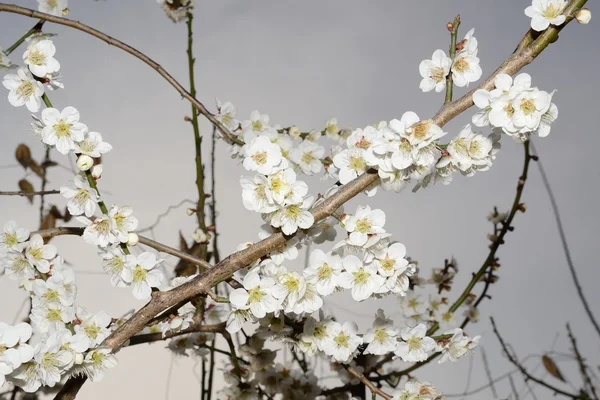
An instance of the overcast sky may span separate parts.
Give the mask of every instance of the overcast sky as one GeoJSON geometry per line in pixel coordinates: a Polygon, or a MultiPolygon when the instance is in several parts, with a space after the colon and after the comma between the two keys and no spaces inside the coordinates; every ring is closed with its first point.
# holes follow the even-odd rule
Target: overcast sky
{"type": "MultiPolygon", "coordinates": [[[[343,127],[363,127],[374,122],[398,118],[409,109],[423,118],[431,117],[443,101],[443,95],[420,92],[418,64],[439,48],[447,49],[449,36],[445,24],[460,12],[462,20],[460,36],[474,26],[484,75],[491,73],[514,48],[530,24],[523,12],[529,1],[460,0],[423,2],[338,0],[318,1],[197,1],[194,22],[198,99],[214,111],[214,98],[234,102],[243,120],[255,109],[270,115],[272,123],[321,129],[329,117],[336,116],[343,127]]],[[[58,109],[71,104],[80,110],[84,122],[115,147],[104,160],[104,173],[100,186],[108,203],[133,206],[142,228],[153,223],[157,215],[184,199],[196,199],[192,128],[183,120],[191,108],[156,72],[129,55],[83,33],[47,23],[45,31],[58,33],[56,54],[65,77],[65,90],[51,95],[58,109]]],[[[564,326],[569,322],[592,365],[600,363],[598,352],[599,339],[585,315],[572,284],[548,199],[534,164],[523,197],[528,212],[516,216],[515,228],[500,251],[500,281],[489,290],[493,300],[481,303],[482,322],[467,328],[470,335],[480,334],[494,378],[511,371],[490,328],[488,317],[493,314],[505,337],[521,357],[550,350],[569,351],[564,326]]],[[[587,27],[573,23],[564,30],[560,39],[525,69],[542,90],[558,90],[553,100],[561,113],[548,138],[534,140],[556,193],[574,262],[589,300],[600,318],[597,251],[600,234],[597,149],[600,145],[597,126],[600,50],[600,28],[594,19],[587,27]]],[[[495,167],[472,178],[456,177],[451,186],[439,186],[418,192],[380,193],[373,199],[356,198],[347,209],[368,203],[387,212],[386,228],[407,248],[425,276],[453,255],[461,268],[454,288],[461,290],[486,257],[490,226],[485,217],[494,206],[509,209],[522,165],[522,147],[505,137],[495,167]]],[[[173,24],[153,0],[72,0],[70,16],[142,50],[187,86],[186,35],[184,24],[173,24]]],[[[85,384],[80,399],[125,398],[170,399],[198,398],[199,389],[195,360],[175,358],[171,377],[167,375],[173,358],[161,343],[124,350],[118,356],[120,364],[99,384],[85,384]]],[[[79,274],[78,302],[94,312],[104,310],[116,317],[142,305],[128,290],[112,288],[93,247],[76,238],[61,237],[53,241],[79,274]]],[[[239,179],[244,172],[238,162],[229,158],[226,146],[220,142],[217,163],[220,244],[222,254],[230,254],[240,242],[256,240],[261,217],[243,209],[239,179]]],[[[44,152],[29,130],[30,116],[25,108],[14,109],[6,100],[0,106],[0,165],[0,190],[14,190],[25,172],[14,164],[14,150],[19,143],[28,143],[38,160],[44,152]]],[[[384,307],[390,315],[398,311],[398,304],[391,300],[350,303],[344,294],[327,302],[327,308],[341,320],[355,320],[365,329],[376,307],[384,307]]],[[[469,358],[455,364],[423,368],[416,376],[432,382],[446,393],[462,392],[468,384],[469,358]]],[[[176,247],[180,229],[190,238],[196,220],[185,215],[185,207],[173,211],[153,230],[154,238],[176,247]]],[[[1,197],[0,222],[12,219],[33,230],[38,226],[37,202],[33,207],[18,197],[1,197]]],[[[0,13],[0,47],[7,48],[36,22],[25,17],[0,13]]],[[[25,297],[12,282],[0,277],[0,320],[11,322],[25,297]]],[[[480,352],[474,352],[470,389],[486,384],[480,352]]],[[[66,168],[57,168],[51,172],[49,188],[56,189],[73,177],[66,168]]],[[[451,139],[470,118],[471,110],[445,127],[451,139]]],[[[573,361],[558,358],[564,374],[578,383],[578,373],[573,361]]],[[[498,385],[501,398],[508,397],[510,390],[506,379],[498,385]]],[[[527,366],[543,375],[538,358],[529,360],[527,366]]],[[[315,194],[327,187],[316,180],[309,180],[315,194]]],[[[68,167],[68,159],[55,152],[52,159],[68,167]]],[[[483,391],[474,398],[493,399],[491,391],[483,391]]],[[[18,4],[35,8],[35,0],[20,0],[18,4]]],[[[66,202],[57,197],[47,200],[62,207],[66,202]]],[[[10,57],[16,62],[22,53],[22,47],[10,57]]],[[[549,392],[539,389],[539,398],[549,398],[549,392]]],[[[211,129],[204,123],[201,133],[208,135],[211,129]]],[[[454,90],[461,96],[467,89],[454,90]]]]}

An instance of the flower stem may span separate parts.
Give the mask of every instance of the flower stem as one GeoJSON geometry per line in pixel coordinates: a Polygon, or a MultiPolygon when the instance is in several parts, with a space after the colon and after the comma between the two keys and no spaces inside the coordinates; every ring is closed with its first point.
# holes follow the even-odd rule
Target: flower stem
{"type": "Polygon", "coordinates": [[[15,50],[28,38],[42,29],[42,27],[45,22],[44,20],[40,20],[36,25],[27,32],[12,45],[4,52],[7,56],[9,55],[15,50]]]}
{"type": "MultiPolygon", "coordinates": [[[[449,56],[453,64],[456,53],[456,49],[457,37],[458,29],[460,25],[460,15],[457,15],[454,20],[452,24],[452,28],[450,32],[451,36],[451,41],[449,49],[449,56]]],[[[452,103],[453,91],[453,87],[452,70],[450,70],[446,79],[446,92],[444,104],[452,103]]]]}

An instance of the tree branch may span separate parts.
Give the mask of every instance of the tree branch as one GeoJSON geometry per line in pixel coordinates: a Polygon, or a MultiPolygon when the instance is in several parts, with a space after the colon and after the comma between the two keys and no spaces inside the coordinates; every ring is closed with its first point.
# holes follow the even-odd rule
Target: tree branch
{"type": "Polygon", "coordinates": [[[28,192],[22,191],[0,191],[0,196],[20,196],[24,197],[31,196],[41,196],[53,194],[60,194],[60,190],[45,190],[41,191],[28,192]]]}
{"type": "Polygon", "coordinates": [[[50,22],[70,27],[89,34],[132,55],[147,64],[172,85],[180,94],[194,105],[202,115],[206,117],[213,125],[217,126],[219,130],[230,143],[243,144],[240,140],[235,137],[213,114],[209,112],[205,106],[193,96],[159,64],[138,50],[89,26],[67,18],[59,17],[15,5],[0,3],[0,12],[8,12],[23,15],[32,18],[36,18],[50,22]]]}

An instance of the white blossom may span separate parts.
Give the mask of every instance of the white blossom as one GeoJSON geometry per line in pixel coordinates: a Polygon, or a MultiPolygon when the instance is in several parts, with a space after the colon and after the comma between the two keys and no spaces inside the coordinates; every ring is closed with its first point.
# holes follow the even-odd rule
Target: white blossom
{"type": "Polygon", "coordinates": [[[318,293],[323,296],[327,296],[333,293],[337,287],[337,280],[342,271],[342,261],[339,255],[334,254],[330,252],[325,254],[321,249],[316,249],[311,252],[309,259],[308,267],[303,272],[304,275],[307,281],[315,286],[318,293]]]}
{"type": "Polygon", "coordinates": [[[137,256],[127,255],[122,275],[122,279],[127,283],[131,284],[134,297],[140,300],[146,300],[151,296],[152,288],[158,288],[162,283],[165,277],[159,265],[163,260],[157,260],[155,255],[149,252],[143,252],[137,256]]]}
{"type": "Polygon", "coordinates": [[[60,68],[60,64],[54,57],[56,49],[51,40],[44,39],[43,40],[31,42],[28,47],[23,56],[23,61],[29,68],[32,74],[40,78],[46,77],[46,75],[58,72],[60,68]]]}
{"type": "Polygon", "coordinates": [[[86,179],[80,175],[76,175],[73,180],[72,184],[61,186],[60,191],[61,195],[68,199],[67,208],[71,215],[76,216],[84,214],[87,217],[92,217],[96,210],[97,203],[100,199],[96,190],[90,187],[86,179]]]}
{"type": "Polygon", "coordinates": [[[395,352],[396,355],[406,362],[415,362],[427,360],[428,353],[434,350],[436,346],[435,341],[431,338],[426,336],[427,327],[423,324],[420,324],[413,328],[405,328],[402,330],[400,335],[403,341],[399,343],[395,352]]]}
{"type": "Polygon", "coordinates": [[[38,4],[38,11],[61,17],[64,15],[67,9],[68,5],[68,0],[37,0],[38,4]]]}
{"type": "Polygon", "coordinates": [[[229,297],[231,305],[235,308],[244,310],[249,309],[254,316],[258,318],[263,318],[268,312],[274,312],[277,308],[277,302],[273,296],[273,291],[276,284],[274,280],[268,277],[260,277],[257,272],[252,271],[247,274],[243,281],[243,288],[238,288],[231,292],[229,297]]]}
{"type": "Polygon", "coordinates": [[[30,231],[23,228],[19,228],[14,220],[10,220],[4,225],[2,233],[0,233],[0,249],[10,250],[14,251],[19,252],[26,246],[26,242],[30,235],[30,231]]]}
{"type": "Polygon", "coordinates": [[[51,264],[49,263],[57,254],[56,246],[44,244],[44,241],[38,233],[31,236],[31,237],[25,249],[25,254],[29,262],[41,273],[49,273],[51,264]]]}
{"type": "Polygon", "coordinates": [[[23,68],[19,68],[16,74],[8,74],[3,77],[3,86],[9,90],[8,100],[11,105],[18,107],[25,105],[30,112],[37,112],[40,110],[42,103],[41,97],[44,93],[44,88],[42,83],[35,80],[30,72],[23,68]]]}
{"type": "Polygon", "coordinates": [[[369,264],[365,265],[359,258],[353,255],[345,256],[342,262],[345,270],[337,279],[338,285],[347,289],[351,289],[353,299],[357,301],[362,301],[368,298],[384,284],[385,279],[377,274],[375,267],[369,264]]]}
{"type": "Polygon", "coordinates": [[[560,26],[566,21],[566,16],[561,14],[568,3],[567,0],[533,0],[531,5],[525,9],[525,15],[531,18],[531,28],[537,31],[544,31],[551,25],[560,26]]]}
{"type": "Polygon", "coordinates": [[[50,146],[55,146],[59,152],[66,155],[77,148],[76,143],[84,140],[88,127],[84,124],[79,122],[80,116],[78,111],[73,107],[68,106],[61,111],[54,108],[47,108],[42,111],[41,118],[45,126],[42,131],[43,142],[50,146]]]}
{"type": "Polygon", "coordinates": [[[103,141],[100,133],[96,132],[87,132],[84,138],[76,144],[75,148],[76,152],[81,153],[87,155],[91,157],[98,158],[112,149],[112,146],[108,143],[103,141]]]}
{"type": "Polygon", "coordinates": [[[452,61],[445,53],[444,51],[438,49],[433,53],[432,58],[422,61],[419,66],[419,71],[423,79],[420,84],[420,87],[423,92],[428,92],[435,89],[436,92],[440,92],[444,90],[446,86],[446,78],[449,73],[452,61]]]}

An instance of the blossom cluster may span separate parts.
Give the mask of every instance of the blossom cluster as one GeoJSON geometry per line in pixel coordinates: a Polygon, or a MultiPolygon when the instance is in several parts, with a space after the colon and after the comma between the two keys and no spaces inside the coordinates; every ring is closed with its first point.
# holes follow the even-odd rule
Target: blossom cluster
{"type": "Polygon", "coordinates": [[[473,35],[475,29],[470,29],[458,46],[453,59],[446,55],[444,51],[439,49],[434,52],[431,59],[423,60],[419,66],[419,71],[422,77],[420,87],[423,92],[428,92],[433,90],[440,92],[446,89],[448,75],[451,73],[453,84],[459,87],[464,87],[480,79],[482,74],[482,70],[480,66],[480,60],[477,56],[478,52],[478,44],[477,40],[473,35]]]}
{"type": "Polygon", "coordinates": [[[45,243],[43,238],[38,234],[31,235],[26,229],[17,227],[15,221],[9,221],[4,227],[0,237],[0,267],[8,278],[18,281],[20,287],[27,291],[31,299],[31,310],[29,316],[32,326],[24,323],[11,327],[0,324],[0,353],[0,384],[6,379],[28,392],[34,392],[42,386],[54,387],[64,375],[82,373],[94,381],[102,379],[104,369],[116,366],[116,360],[109,350],[98,346],[111,331],[111,317],[103,311],[93,314],[76,304],[76,287],[74,273],[57,254],[57,247],[45,243]],[[33,332],[40,337],[33,347],[27,343],[33,332]]]}

